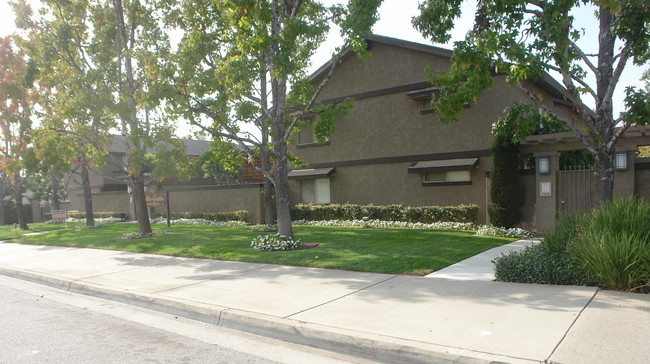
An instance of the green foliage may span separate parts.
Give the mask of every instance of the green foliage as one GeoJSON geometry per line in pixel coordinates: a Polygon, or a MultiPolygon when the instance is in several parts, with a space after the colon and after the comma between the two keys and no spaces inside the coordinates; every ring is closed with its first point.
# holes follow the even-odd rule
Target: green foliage
{"type": "MultiPolygon", "coordinates": [[[[621,134],[614,131],[620,121],[615,118],[611,107],[614,90],[626,65],[631,61],[637,65],[646,64],[650,56],[650,7],[645,0],[597,1],[549,1],[500,0],[496,1],[479,1],[473,27],[466,35],[463,41],[456,42],[449,70],[442,74],[429,73],[428,80],[440,89],[440,95],[431,102],[443,123],[457,120],[465,103],[476,102],[481,91],[492,86],[492,76],[504,75],[507,85],[520,90],[534,108],[552,115],[574,132],[589,152],[598,157],[594,168],[603,182],[597,185],[599,200],[610,198],[613,192],[612,184],[607,182],[613,177],[613,170],[604,161],[611,158],[621,134]],[[552,100],[543,100],[544,95],[532,83],[541,83],[551,71],[559,73],[569,101],[583,122],[584,128],[574,128],[572,121],[554,113],[549,105],[552,100]],[[589,36],[596,38],[596,48],[581,48],[586,32],[576,14],[594,14],[586,20],[598,22],[598,29],[589,29],[589,36]],[[592,7],[594,11],[574,11],[580,7],[592,7]]],[[[435,42],[447,43],[456,20],[460,17],[462,1],[425,0],[419,5],[420,15],[413,19],[414,26],[426,37],[435,42]]],[[[629,87],[626,91],[626,109],[620,117],[627,125],[646,125],[650,120],[650,93],[637,87],[629,87]]],[[[522,115],[521,107],[515,104],[504,112],[516,128],[506,127],[498,135],[507,135],[518,141],[532,133],[536,126],[529,112],[522,115]]]]}
{"type": "Polygon", "coordinates": [[[561,167],[587,168],[593,167],[594,163],[594,157],[589,151],[585,150],[577,150],[575,151],[566,151],[561,153],[559,162],[561,167]]]}
{"type": "Polygon", "coordinates": [[[525,283],[550,284],[563,285],[586,285],[593,284],[593,281],[587,277],[581,269],[577,261],[571,255],[551,252],[542,245],[527,246],[524,250],[517,252],[512,252],[507,255],[502,255],[494,259],[495,269],[495,277],[497,281],[525,283]]]}
{"type": "Polygon", "coordinates": [[[492,167],[490,181],[490,189],[491,203],[488,207],[488,211],[491,223],[496,226],[510,228],[519,223],[523,214],[522,208],[525,201],[525,188],[520,180],[518,144],[513,144],[511,139],[495,137],[491,148],[492,160],[492,167]]]}
{"type": "Polygon", "coordinates": [[[243,155],[231,142],[218,140],[210,142],[211,148],[198,158],[192,160],[194,170],[203,172],[203,177],[216,183],[225,184],[232,183],[238,179],[240,169],[243,164],[243,155]]]}
{"type": "Polygon", "coordinates": [[[579,231],[582,218],[582,215],[572,214],[566,214],[559,217],[553,230],[545,231],[543,240],[541,243],[547,251],[557,254],[561,254],[566,253],[569,245],[577,236],[579,231]]]}
{"type": "MultiPolygon", "coordinates": [[[[5,221],[0,223],[7,224],[9,225],[19,223],[19,222],[16,210],[16,206],[14,201],[3,201],[4,215],[5,221]]],[[[25,221],[29,222],[33,221],[32,211],[31,204],[23,204],[23,213],[25,221]]]]}
{"type": "MultiPolygon", "coordinates": [[[[117,218],[126,221],[127,219],[127,214],[122,212],[93,212],[93,218],[117,218]]],[[[81,219],[85,219],[86,215],[85,212],[75,211],[76,210],[67,211],[68,218],[81,219]]],[[[46,213],[45,216],[46,220],[51,219],[51,213],[46,213]]]]}
{"type": "Polygon", "coordinates": [[[621,290],[648,290],[650,286],[650,228],[647,220],[650,215],[650,203],[642,199],[628,198],[608,201],[602,204],[600,208],[592,210],[581,219],[579,231],[576,238],[569,247],[569,251],[578,261],[583,269],[591,274],[604,287],[621,290]]]}
{"type": "Polygon", "coordinates": [[[559,121],[547,114],[541,114],[529,104],[519,104],[515,102],[505,110],[505,116],[501,117],[493,124],[492,133],[494,137],[505,142],[516,144],[523,142],[526,137],[530,135],[536,135],[565,132],[570,130],[559,121]]]}
{"type": "MultiPolygon", "coordinates": [[[[237,221],[248,222],[248,211],[242,210],[241,211],[229,212],[226,213],[218,212],[213,213],[209,212],[179,212],[171,213],[171,219],[203,219],[213,221],[237,221]]],[[[165,215],[157,214],[153,217],[160,217],[165,215]]]]}
{"type": "Polygon", "coordinates": [[[297,220],[359,220],[364,217],[381,220],[396,221],[427,222],[443,221],[462,222],[475,222],[478,217],[478,206],[472,205],[444,206],[404,207],[400,205],[377,206],[373,205],[338,204],[322,205],[300,204],[292,207],[291,212],[292,217],[297,220]]]}
{"type": "Polygon", "coordinates": [[[596,284],[606,288],[621,290],[647,292],[650,287],[650,229],[648,225],[648,216],[650,216],[650,204],[642,199],[628,198],[608,201],[584,215],[564,215],[557,221],[555,229],[544,233],[544,240],[539,245],[520,252],[500,257],[495,260],[497,276],[498,280],[517,282],[561,284],[596,284]]]}

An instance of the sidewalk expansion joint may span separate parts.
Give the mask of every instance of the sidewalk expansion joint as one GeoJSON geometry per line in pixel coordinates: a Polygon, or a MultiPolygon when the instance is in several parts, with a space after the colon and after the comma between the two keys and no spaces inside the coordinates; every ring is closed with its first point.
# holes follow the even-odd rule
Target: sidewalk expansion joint
{"type": "Polygon", "coordinates": [[[601,289],[596,289],[596,290],[589,300],[580,311],[576,316],[575,318],[566,331],[558,343],[554,348],[551,353],[545,361],[545,363],[549,363],[552,357],[566,338],[571,330],[575,325],[578,320],[582,314],[591,303],[594,299],[600,290],[601,289]]]}
{"type": "Polygon", "coordinates": [[[378,285],[386,282],[399,276],[400,275],[395,275],[383,280],[367,286],[353,291],[325,302],[319,304],[299,311],[283,317],[284,318],[291,318],[291,317],[313,309],[326,305],[357,293],[367,289],[378,285]]]}

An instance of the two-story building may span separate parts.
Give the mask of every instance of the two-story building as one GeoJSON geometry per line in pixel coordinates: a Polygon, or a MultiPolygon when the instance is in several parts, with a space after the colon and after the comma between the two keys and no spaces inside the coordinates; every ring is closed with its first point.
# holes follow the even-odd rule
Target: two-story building
{"type": "MultiPolygon", "coordinates": [[[[291,202],[297,203],[401,204],[407,206],[474,204],[479,206],[479,222],[484,224],[488,220],[490,153],[492,123],[504,115],[504,110],[514,102],[521,104],[532,103],[530,96],[519,88],[507,86],[504,75],[494,75],[494,86],[479,93],[478,102],[466,106],[456,123],[443,124],[432,110],[430,102],[435,90],[425,79],[426,72],[444,72],[450,67],[451,50],[380,36],[369,36],[367,42],[372,55],[366,63],[351,52],[345,55],[319,96],[324,103],[333,103],[352,98],[356,106],[336,122],[336,130],[325,143],[316,143],[311,129],[305,128],[299,132],[290,151],[306,163],[307,168],[290,171],[291,202]]],[[[549,75],[539,82],[527,82],[524,86],[542,98],[547,107],[575,123],[582,123],[565,94],[565,89],[549,75]]],[[[539,195],[539,179],[532,170],[522,176],[527,188],[527,200],[523,220],[533,227],[540,212],[535,209],[539,195]]],[[[317,86],[330,68],[329,62],[312,75],[312,82],[317,86]]],[[[571,135],[548,144],[575,142],[571,135]]],[[[552,146],[530,151],[541,155],[552,146]]],[[[573,143],[571,148],[580,149],[580,145],[573,143]]],[[[642,138],[634,141],[642,144],[642,138]]]]}

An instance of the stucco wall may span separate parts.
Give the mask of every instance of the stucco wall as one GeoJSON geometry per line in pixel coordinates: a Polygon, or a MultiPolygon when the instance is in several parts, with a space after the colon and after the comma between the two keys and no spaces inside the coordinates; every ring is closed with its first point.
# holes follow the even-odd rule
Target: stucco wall
{"type": "MultiPolygon", "coordinates": [[[[240,210],[244,210],[248,211],[250,223],[261,223],[263,215],[263,190],[259,184],[252,184],[248,185],[216,186],[187,189],[182,189],[170,190],[170,208],[171,212],[232,212],[240,210]]],[[[165,206],[153,207],[153,212],[165,214],[165,206]]]]}
{"type": "MultiPolygon", "coordinates": [[[[419,173],[408,173],[408,168],[413,162],[379,164],[344,167],[337,167],[335,173],[330,179],[330,191],[331,203],[373,204],[377,205],[400,204],[407,206],[442,206],[464,204],[474,204],[479,205],[479,223],[485,223],[486,215],[486,184],[485,171],[489,170],[490,162],[489,157],[480,159],[479,166],[470,171],[471,185],[435,186],[427,185],[423,187],[423,175],[419,173]]],[[[292,203],[300,203],[299,181],[291,181],[292,203]]]]}
{"type": "MultiPolygon", "coordinates": [[[[380,89],[425,81],[426,66],[430,64],[433,72],[445,71],[450,66],[449,58],[418,51],[399,48],[375,42],[372,42],[370,51],[372,55],[366,62],[361,61],[352,51],[344,57],[342,63],[338,64],[331,79],[321,93],[319,98],[324,99],[334,98],[380,89]]],[[[322,78],[317,78],[314,84],[318,84],[322,78]]]]}
{"type": "MultiPolygon", "coordinates": [[[[637,169],[635,172],[635,178],[634,193],[638,196],[644,198],[648,201],[650,201],[650,168],[645,167],[647,168],[643,169],[637,169]]],[[[641,166],[638,163],[637,166],[641,166]]],[[[647,163],[645,166],[649,166],[647,163]]]]}
{"type": "MultiPolygon", "coordinates": [[[[93,208],[94,212],[122,212],[129,213],[129,207],[130,207],[128,194],[125,192],[92,192],[93,208]]],[[[70,210],[85,211],[83,192],[81,191],[75,191],[75,194],[70,196],[70,210]]]]}

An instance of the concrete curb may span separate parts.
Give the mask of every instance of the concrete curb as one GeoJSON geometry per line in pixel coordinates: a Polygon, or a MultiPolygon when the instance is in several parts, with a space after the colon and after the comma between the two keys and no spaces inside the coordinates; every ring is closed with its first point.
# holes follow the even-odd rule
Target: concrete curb
{"type": "Polygon", "coordinates": [[[519,358],[515,358],[451,347],[343,329],[224,307],[208,305],[193,301],[174,299],[148,293],[122,290],[76,280],[71,280],[30,271],[25,271],[0,267],[0,274],[56,288],[72,293],[95,297],[181,317],[217,326],[324,350],[362,359],[390,363],[465,363],[469,364],[490,363],[532,363],[537,362],[519,358]]]}

